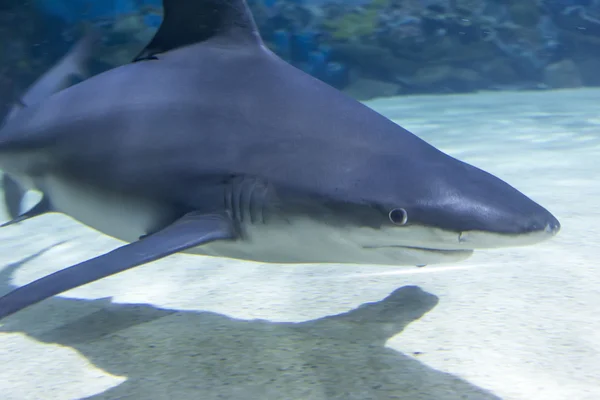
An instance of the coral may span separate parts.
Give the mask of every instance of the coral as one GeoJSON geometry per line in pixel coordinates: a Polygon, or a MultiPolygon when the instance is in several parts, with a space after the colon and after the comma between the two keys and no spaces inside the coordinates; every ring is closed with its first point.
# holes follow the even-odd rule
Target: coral
{"type": "Polygon", "coordinates": [[[350,65],[359,70],[368,77],[378,77],[378,79],[391,80],[397,75],[411,74],[416,70],[417,66],[415,62],[397,57],[388,49],[382,47],[357,43],[337,43],[332,45],[332,49],[331,58],[340,61],[345,64],[350,65]]]}
{"type": "MultiPolygon", "coordinates": [[[[584,84],[600,85],[597,70],[600,47],[600,0],[257,0],[248,0],[267,46],[293,65],[340,89],[351,85],[358,94],[375,93],[412,92],[464,91],[503,87],[535,87],[547,80],[553,80],[552,86],[580,81],[584,84]]],[[[163,18],[159,0],[123,0],[115,2],[90,2],[86,0],[38,0],[34,3],[11,0],[4,0],[0,9],[0,37],[18,37],[18,40],[0,40],[0,85],[18,81],[19,88],[42,70],[74,40],[86,25],[93,25],[104,32],[104,47],[97,57],[99,68],[106,68],[127,62],[152,36],[163,18]],[[49,21],[60,21],[60,34],[69,40],[54,38],[47,45],[35,46],[34,32],[49,21]],[[29,16],[45,13],[43,23],[29,16]],[[6,19],[19,14],[20,22],[6,19]]]]}
{"type": "Polygon", "coordinates": [[[572,60],[566,59],[547,66],[544,71],[544,81],[550,88],[571,88],[580,87],[582,84],[582,79],[577,66],[572,60]]]}
{"type": "Polygon", "coordinates": [[[537,2],[534,0],[518,0],[520,1],[511,0],[507,8],[510,15],[512,19],[516,24],[528,27],[532,27],[537,25],[540,19],[541,15],[541,11],[538,6],[537,2]]]}
{"type": "Polygon", "coordinates": [[[352,12],[345,13],[334,19],[323,21],[323,26],[325,30],[330,32],[333,38],[337,40],[342,40],[355,41],[361,38],[372,36],[375,32],[378,26],[381,13],[389,4],[391,0],[374,0],[367,5],[358,8],[352,12]]]}

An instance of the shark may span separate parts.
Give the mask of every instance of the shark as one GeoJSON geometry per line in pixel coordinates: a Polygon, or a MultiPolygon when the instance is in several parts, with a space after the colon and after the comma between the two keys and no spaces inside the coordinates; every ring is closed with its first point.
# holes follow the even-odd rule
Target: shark
{"type": "Polygon", "coordinates": [[[56,64],[34,82],[12,107],[6,117],[7,120],[13,117],[21,110],[29,105],[32,105],[47,98],[53,94],[69,87],[77,81],[85,80],[90,74],[88,69],[88,65],[93,55],[93,50],[100,39],[98,30],[90,30],[80,39],[71,48],[56,64]]]}
{"type": "Polygon", "coordinates": [[[292,66],[270,51],[263,41],[245,0],[163,0],[164,20],[148,45],[130,63],[105,71],[20,110],[0,130],[0,169],[24,188],[42,193],[39,204],[8,222],[21,222],[49,212],[61,213],[124,242],[122,246],[19,287],[0,298],[0,318],[71,289],[179,252],[268,263],[326,263],[419,266],[465,260],[477,249],[531,245],[549,239],[560,231],[560,223],[549,211],[500,178],[446,154],[369,107],[292,66]]]}
{"type": "MultiPolygon", "coordinates": [[[[99,32],[95,30],[90,30],[80,39],[71,48],[63,57],[56,62],[54,66],[33,82],[26,92],[14,103],[3,121],[8,121],[16,115],[24,108],[47,98],[53,94],[62,90],[77,82],[85,79],[90,75],[88,65],[93,55],[93,50],[100,39],[99,32]]],[[[17,222],[16,218],[21,212],[21,203],[25,193],[24,188],[6,173],[2,177],[2,185],[4,189],[4,202],[13,221],[17,222]]]]}

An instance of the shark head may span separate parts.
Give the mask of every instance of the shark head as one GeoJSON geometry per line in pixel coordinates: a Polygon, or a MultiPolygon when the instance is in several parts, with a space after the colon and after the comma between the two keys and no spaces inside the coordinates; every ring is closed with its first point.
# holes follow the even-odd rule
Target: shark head
{"type": "Polygon", "coordinates": [[[285,223],[253,237],[251,250],[239,257],[250,259],[259,254],[262,261],[270,259],[267,254],[283,252],[271,260],[277,262],[331,262],[394,265],[424,265],[454,262],[466,259],[477,249],[515,247],[535,244],[551,238],[560,231],[560,223],[549,211],[504,181],[484,171],[439,152],[435,158],[410,162],[411,168],[387,170],[357,188],[364,196],[359,200],[350,202],[345,195],[338,198],[308,198],[299,194],[283,196],[285,223]],[[260,251],[258,236],[263,238],[268,252],[260,251]],[[284,225],[288,225],[293,233],[286,232],[284,225]]]}
{"type": "Polygon", "coordinates": [[[346,214],[345,219],[352,222],[355,229],[346,230],[356,245],[361,246],[367,252],[381,253],[386,258],[412,262],[418,265],[455,261],[467,258],[477,249],[525,246],[541,242],[551,238],[560,231],[560,223],[549,211],[501,179],[473,166],[455,159],[436,150],[426,158],[418,160],[410,160],[410,168],[398,169],[389,169],[387,173],[375,177],[376,182],[369,184],[379,188],[378,195],[370,196],[368,201],[359,206],[363,215],[362,221],[355,220],[354,215],[346,214]]]}
{"type": "MultiPolygon", "coordinates": [[[[394,265],[415,265],[419,266],[460,261],[470,257],[474,250],[482,249],[527,246],[550,239],[560,231],[560,223],[549,211],[498,177],[436,150],[427,157],[411,160],[403,159],[404,168],[392,168],[393,162],[385,167],[374,160],[368,167],[379,172],[366,181],[357,180],[354,189],[362,194],[359,199],[349,200],[346,194],[339,197],[303,199],[298,195],[288,202],[295,205],[285,214],[295,216],[293,240],[304,241],[304,250],[311,248],[310,258],[339,262],[394,265]]],[[[289,241],[281,244],[291,256],[294,247],[289,241]]],[[[273,244],[282,239],[272,237],[267,240],[273,244]]],[[[306,253],[297,259],[307,258],[306,253]]]]}
{"type": "MultiPolygon", "coordinates": [[[[331,152],[332,164],[318,171],[320,175],[310,175],[311,186],[327,185],[327,190],[316,194],[304,189],[287,190],[292,180],[273,189],[275,201],[267,195],[256,195],[269,192],[269,184],[256,191],[255,183],[237,185],[234,190],[242,201],[231,200],[233,212],[247,229],[247,245],[239,242],[235,245],[217,243],[209,246],[219,250],[212,254],[259,261],[286,262],[323,262],[394,265],[425,265],[461,261],[471,256],[474,250],[526,246],[550,239],[560,231],[560,223],[548,210],[500,178],[442,152],[394,123],[366,108],[363,115],[357,107],[353,116],[363,121],[370,120],[369,126],[381,129],[370,133],[379,137],[391,150],[378,149],[371,154],[369,146],[359,146],[352,160],[346,164],[348,157],[331,152]],[[267,224],[266,229],[255,230],[242,209],[264,209],[263,201],[276,217],[275,224],[267,224]],[[337,167],[342,173],[332,180],[337,167]],[[259,204],[253,204],[253,199],[258,199],[259,204]]],[[[339,121],[335,125],[347,128],[341,130],[350,143],[359,135],[356,124],[339,121]]],[[[313,129],[318,133],[322,124],[316,123],[313,129]]]]}
{"type": "MultiPolygon", "coordinates": [[[[446,154],[372,109],[328,88],[323,84],[308,77],[298,77],[295,86],[302,78],[301,91],[295,91],[291,85],[282,90],[294,100],[280,101],[288,111],[277,112],[287,121],[286,131],[293,131],[295,126],[302,126],[308,131],[307,150],[303,155],[306,166],[303,171],[281,172],[282,182],[302,182],[307,191],[317,187],[320,192],[317,200],[296,195],[297,215],[310,216],[312,229],[305,229],[304,236],[318,237],[324,249],[314,251],[325,259],[336,261],[396,265],[421,265],[459,261],[468,257],[478,249],[526,246],[550,239],[560,231],[560,223],[549,211],[503,180],[481,169],[446,154]],[[305,115],[311,115],[312,124],[306,121],[305,115]],[[318,227],[329,234],[318,234],[318,227]]],[[[298,151],[291,142],[287,147],[295,149],[284,157],[292,160],[298,151]]]]}

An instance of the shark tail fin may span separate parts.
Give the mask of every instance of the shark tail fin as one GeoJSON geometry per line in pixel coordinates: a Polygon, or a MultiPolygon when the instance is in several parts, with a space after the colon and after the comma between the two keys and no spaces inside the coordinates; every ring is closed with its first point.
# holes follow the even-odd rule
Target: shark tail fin
{"type": "Polygon", "coordinates": [[[4,173],[2,177],[3,190],[4,202],[11,219],[17,218],[21,213],[21,203],[26,191],[17,181],[8,175],[9,174],[4,173]]]}

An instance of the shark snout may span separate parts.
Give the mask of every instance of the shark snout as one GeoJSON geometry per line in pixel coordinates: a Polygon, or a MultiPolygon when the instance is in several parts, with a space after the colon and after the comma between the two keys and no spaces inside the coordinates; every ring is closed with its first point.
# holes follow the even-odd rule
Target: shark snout
{"type": "Polygon", "coordinates": [[[507,247],[529,245],[544,241],[554,236],[560,231],[561,225],[557,218],[543,207],[529,199],[524,199],[522,204],[523,208],[512,208],[508,210],[500,210],[482,214],[479,223],[475,223],[467,229],[463,229],[459,235],[459,240],[463,246],[475,249],[482,248],[507,247]]]}
{"type": "Polygon", "coordinates": [[[561,227],[560,223],[556,217],[543,207],[539,206],[538,212],[532,213],[529,217],[524,219],[527,221],[522,230],[523,233],[539,232],[543,232],[551,235],[555,235],[559,232],[561,227]]]}
{"type": "Polygon", "coordinates": [[[464,200],[449,204],[431,205],[408,208],[409,221],[420,225],[434,227],[446,231],[461,233],[474,231],[500,235],[506,235],[515,236],[536,233],[554,235],[559,232],[561,225],[557,218],[548,211],[531,200],[525,199],[520,205],[512,204],[508,207],[504,204],[494,204],[464,200]]]}
{"type": "Polygon", "coordinates": [[[497,177],[470,165],[460,162],[442,172],[437,171],[438,179],[430,181],[428,189],[405,208],[409,224],[421,226],[439,232],[439,238],[444,237],[443,243],[421,243],[422,247],[440,248],[445,246],[458,238],[458,248],[473,249],[527,245],[543,241],[557,234],[562,225],[551,212],[512,186],[497,177]]]}
{"type": "Polygon", "coordinates": [[[560,229],[561,225],[557,218],[548,210],[515,188],[495,176],[489,175],[487,185],[481,183],[465,193],[467,199],[466,203],[471,205],[474,225],[472,230],[476,230],[505,235],[519,236],[523,235],[538,234],[544,236],[554,236],[560,229]]]}
{"type": "Polygon", "coordinates": [[[559,220],[548,210],[509,184],[490,174],[469,166],[469,173],[464,175],[470,179],[464,183],[461,191],[449,191],[446,200],[446,204],[439,204],[442,224],[441,229],[460,232],[460,240],[462,244],[474,248],[528,245],[546,240],[557,234],[561,228],[559,220]]]}

